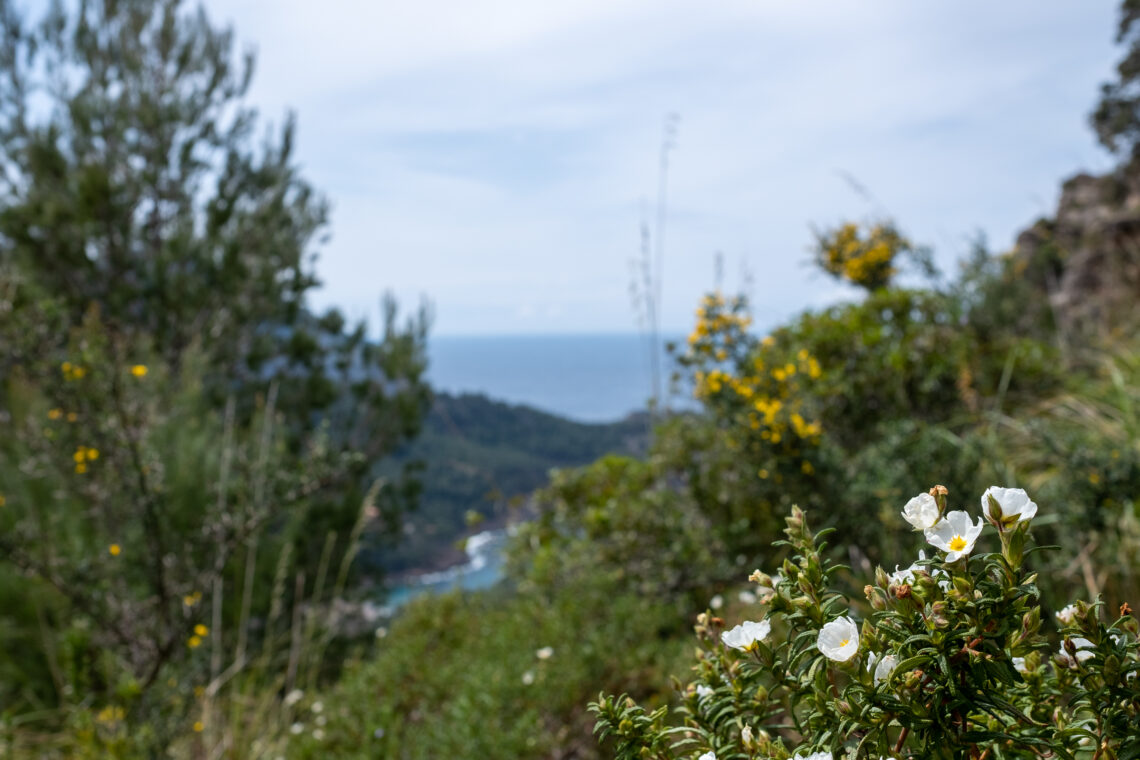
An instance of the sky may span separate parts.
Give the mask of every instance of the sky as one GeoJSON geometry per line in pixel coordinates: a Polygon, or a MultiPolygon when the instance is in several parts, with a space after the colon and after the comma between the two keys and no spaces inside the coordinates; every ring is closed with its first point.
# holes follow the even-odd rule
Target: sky
{"type": "Polygon", "coordinates": [[[996,252],[1009,249],[1018,231],[1055,208],[1061,180],[1079,171],[1105,171],[1112,163],[1087,127],[1087,115],[1114,65],[1116,2],[845,0],[581,0],[575,3],[522,0],[206,0],[213,19],[233,24],[239,41],[255,46],[259,59],[250,98],[265,118],[279,123],[287,108],[297,112],[301,171],[332,201],[331,238],[321,249],[316,269],[324,284],[311,300],[316,307],[337,306],[351,317],[378,319],[380,294],[391,290],[406,308],[430,300],[435,335],[633,332],[638,326],[630,296],[631,264],[641,253],[641,223],[655,219],[664,124],[669,113],[679,115],[668,165],[660,326],[669,334],[689,331],[700,295],[719,284],[750,296],[758,324],[771,326],[803,310],[854,297],[852,292],[806,265],[813,228],[889,216],[915,241],[931,246],[948,273],[982,233],[996,252]]]}

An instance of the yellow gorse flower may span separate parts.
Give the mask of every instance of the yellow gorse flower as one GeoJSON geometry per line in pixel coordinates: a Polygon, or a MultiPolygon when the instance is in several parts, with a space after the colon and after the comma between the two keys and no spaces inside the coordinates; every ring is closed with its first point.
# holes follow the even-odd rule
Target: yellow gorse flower
{"type": "Polygon", "coordinates": [[[114,706],[106,706],[96,714],[96,721],[103,724],[107,724],[116,723],[123,720],[125,716],[125,712],[122,707],[114,706]]]}
{"type": "Polygon", "coordinates": [[[99,450],[92,447],[81,446],[77,447],[73,455],[73,459],[75,463],[75,472],[81,474],[87,471],[87,462],[92,462],[98,459],[100,455],[99,450]]]}
{"type": "Polygon", "coordinates": [[[108,550],[110,555],[116,557],[120,555],[122,550],[119,544],[114,543],[109,546],[108,550]]]}
{"type": "Polygon", "coordinates": [[[147,376],[148,369],[146,365],[140,364],[136,364],[131,367],[130,371],[133,376],[137,378],[141,378],[147,376]]]}
{"type": "Polygon", "coordinates": [[[66,381],[72,381],[81,379],[86,375],[87,371],[83,366],[72,363],[68,361],[61,362],[61,371],[66,381]]]}
{"type": "Polygon", "coordinates": [[[200,624],[196,624],[193,629],[196,636],[203,637],[208,636],[209,630],[206,625],[200,624]]]}
{"type": "Polygon", "coordinates": [[[855,223],[845,223],[838,228],[820,236],[818,242],[817,260],[823,269],[834,276],[847,280],[854,284],[873,290],[886,286],[898,270],[892,264],[901,251],[911,248],[911,244],[889,225],[877,224],[870,227],[864,236],[855,223]]]}

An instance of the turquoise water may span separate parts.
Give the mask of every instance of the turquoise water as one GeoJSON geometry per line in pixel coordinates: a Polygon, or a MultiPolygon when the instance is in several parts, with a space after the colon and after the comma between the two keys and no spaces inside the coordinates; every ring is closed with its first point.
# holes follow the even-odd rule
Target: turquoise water
{"type": "MultiPolygon", "coordinates": [[[[645,408],[651,393],[649,351],[646,340],[638,334],[610,335],[539,335],[462,337],[450,336],[429,338],[429,380],[435,388],[453,393],[478,392],[498,400],[531,406],[582,422],[610,422],[645,408]]],[[[663,382],[667,380],[670,364],[662,347],[663,382]]]]}
{"type": "MultiPolygon", "coordinates": [[[[452,393],[474,392],[514,404],[523,404],[582,422],[611,422],[645,408],[652,389],[647,344],[642,335],[607,335],[437,337],[429,339],[429,381],[435,389],[452,393]]],[[[468,538],[468,563],[442,572],[426,574],[389,590],[384,602],[389,614],[414,597],[458,588],[474,590],[493,586],[501,577],[505,536],[502,531],[490,531],[468,538]]],[[[661,349],[662,383],[666,382],[672,363],[661,349]]]]}
{"type": "Polygon", "coordinates": [[[505,530],[492,530],[473,535],[467,539],[466,552],[469,560],[464,564],[441,572],[422,574],[414,582],[393,587],[388,593],[385,600],[386,604],[392,611],[413,598],[430,593],[437,593],[454,589],[477,590],[491,587],[502,577],[503,551],[506,541],[505,530]]]}

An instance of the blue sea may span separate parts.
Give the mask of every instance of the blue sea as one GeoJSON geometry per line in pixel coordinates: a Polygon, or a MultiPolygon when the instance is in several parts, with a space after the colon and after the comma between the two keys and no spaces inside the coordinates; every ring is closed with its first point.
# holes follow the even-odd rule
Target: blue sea
{"type": "MultiPolygon", "coordinates": [[[[581,422],[610,422],[646,408],[651,391],[650,350],[646,338],[637,334],[605,334],[601,335],[529,335],[461,337],[457,336],[429,337],[429,379],[434,388],[452,393],[472,392],[485,394],[493,399],[530,406],[581,422]]],[[[679,340],[679,336],[666,336],[660,347],[663,386],[667,388],[671,363],[664,351],[665,340],[679,340]]]]}

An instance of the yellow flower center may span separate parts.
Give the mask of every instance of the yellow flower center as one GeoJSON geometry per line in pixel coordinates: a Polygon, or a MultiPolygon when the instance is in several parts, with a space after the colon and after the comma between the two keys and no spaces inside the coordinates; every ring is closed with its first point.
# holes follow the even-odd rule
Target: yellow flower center
{"type": "Polygon", "coordinates": [[[849,643],[850,639],[843,639],[839,644],[839,648],[843,648],[844,647],[849,643]]]}
{"type": "Polygon", "coordinates": [[[961,535],[956,535],[949,543],[950,550],[955,552],[964,550],[967,546],[967,542],[961,535]]]}

